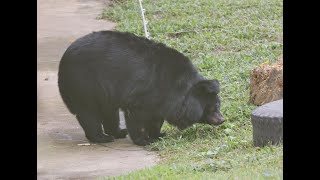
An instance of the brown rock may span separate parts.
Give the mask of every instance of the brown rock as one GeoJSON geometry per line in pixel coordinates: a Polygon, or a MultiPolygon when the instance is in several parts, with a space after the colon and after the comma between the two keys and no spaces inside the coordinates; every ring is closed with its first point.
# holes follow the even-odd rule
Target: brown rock
{"type": "Polygon", "coordinates": [[[263,105],[263,104],[283,98],[283,56],[279,57],[277,63],[270,65],[263,64],[258,67],[252,70],[250,77],[250,102],[256,105],[263,105]]]}

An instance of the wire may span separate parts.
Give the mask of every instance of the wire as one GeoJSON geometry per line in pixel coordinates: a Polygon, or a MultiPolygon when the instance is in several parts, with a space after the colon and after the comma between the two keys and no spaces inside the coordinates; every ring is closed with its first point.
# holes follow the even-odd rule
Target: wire
{"type": "Polygon", "coordinates": [[[139,0],[139,3],[142,17],[143,21],[144,30],[146,38],[149,39],[149,32],[147,30],[147,23],[149,23],[145,20],[144,11],[145,13],[145,9],[143,9],[142,4],[142,0],[139,0]]]}

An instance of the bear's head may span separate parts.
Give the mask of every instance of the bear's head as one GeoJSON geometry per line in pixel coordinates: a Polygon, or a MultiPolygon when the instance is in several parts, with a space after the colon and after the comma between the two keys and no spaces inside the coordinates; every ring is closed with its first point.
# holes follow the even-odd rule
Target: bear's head
{"type": "Polygon", "coordinates": [[[177,120],[170,122],[175,125],[180,129],[184,129],[190,126],[195,123],[203,123],[213,125],[218,125],[222,124],[225,120],[220,111],[220,98],[218,94],[220,90],[219,80],[213,79],[215,80],[202,80],[195,84],[190,90],[183,104],[181,109],[182,113],[181,117],[177,117],[177,120]]]}

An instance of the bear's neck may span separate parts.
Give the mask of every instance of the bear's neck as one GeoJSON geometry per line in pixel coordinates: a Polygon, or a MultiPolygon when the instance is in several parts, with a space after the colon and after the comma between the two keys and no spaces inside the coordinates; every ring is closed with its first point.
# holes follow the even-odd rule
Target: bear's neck
{"type": "Polygon", "coordinates": [[[172,102],[172,106],[166,106],[169,107],[174,107],[170,109],[169,109],[164,112],[163,113],[165,118],[168,122],[169,123],[182,129],[186,128],[187,124],[180,122],[184,122],[184,120],[182,119],[186,113],[187,109],[187,105],[186,104],[190,95],[191,95],[191,91],[192,87],[200,81],[204,79],[202,76],[200,76],[191,80],[189,79],[187,87],[182,91],[180,91],[181,95],[169,100],[168,101],[172,102]]]}

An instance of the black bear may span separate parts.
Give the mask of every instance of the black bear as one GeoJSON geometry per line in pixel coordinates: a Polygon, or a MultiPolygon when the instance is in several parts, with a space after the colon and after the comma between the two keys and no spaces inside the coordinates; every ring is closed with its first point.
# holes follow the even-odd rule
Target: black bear
{"type": "Polygon", "coordinates": [[[180,129],[184,129],[195,123],[205,123],[217,126],[225,121],[220,112],[220,100],[218,94],[220,89],[218,80],[208,80],[201,76],[188,58],[178,51],[167,46],[130,33],[110,31],[100,31],[91,33],[80,38],[71,44],[65,52],[59,64],[58,81],[59,90],[62,98],[69,111],[74,114],[82,127],[88,140],[92,142],[103,143],[112,141],[116,138],[124,138],[128,133],[133,142],[138,145],[146,145],[153,142],[163,135],[160,130],[164,120],[180,129]],[[124,110],[127,129],[119,129],[119,109],[124,110]]]}

